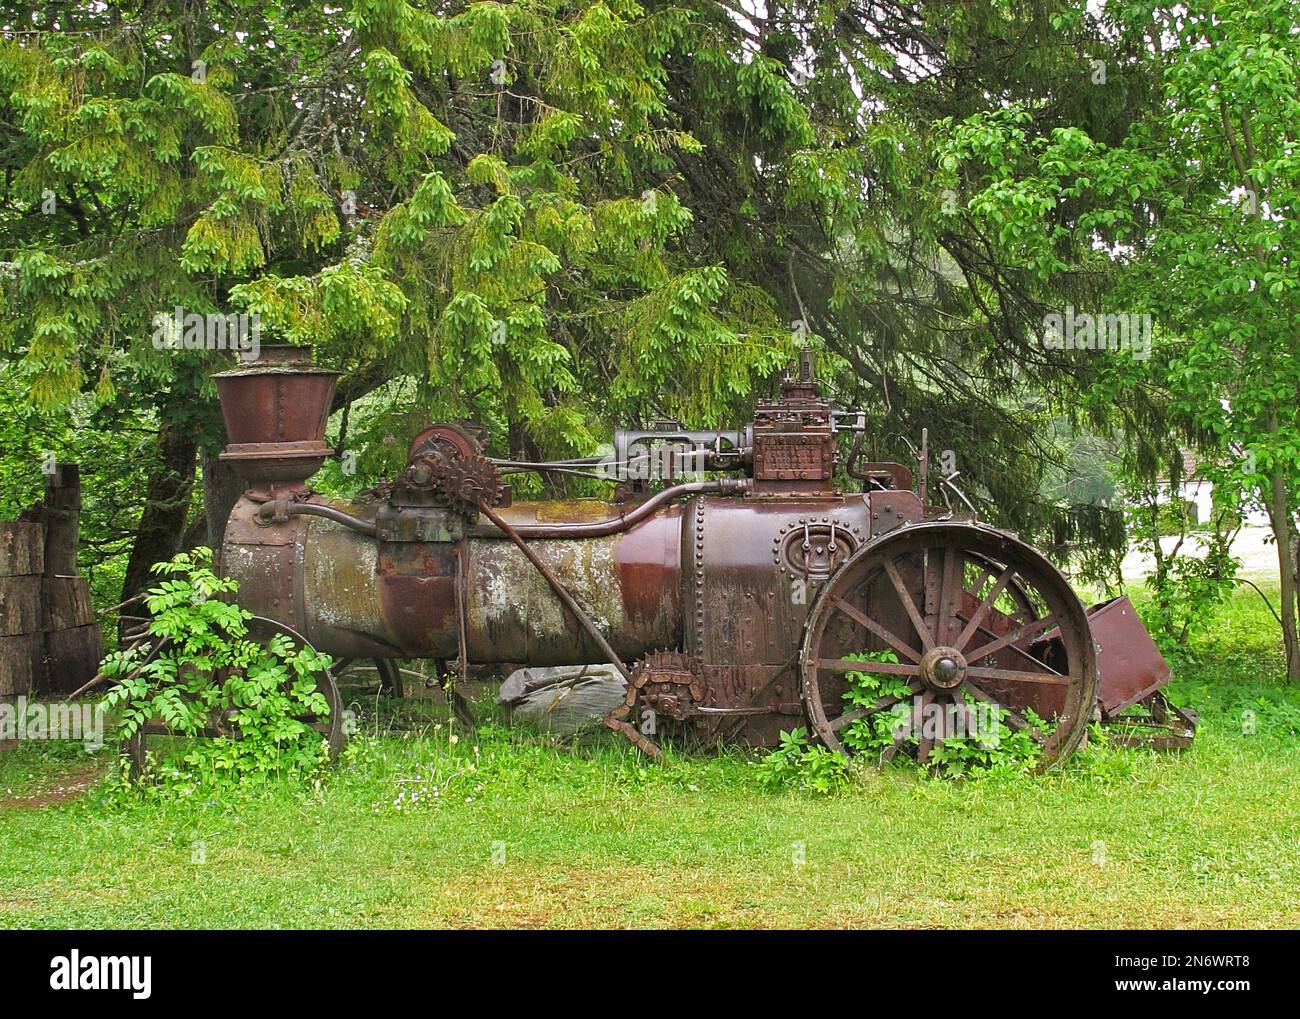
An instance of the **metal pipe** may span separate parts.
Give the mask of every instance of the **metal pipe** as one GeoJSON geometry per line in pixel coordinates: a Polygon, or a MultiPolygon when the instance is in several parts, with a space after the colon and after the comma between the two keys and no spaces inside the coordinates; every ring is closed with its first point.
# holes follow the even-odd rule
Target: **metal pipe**
{"type": "MultiPolygon", "coordinates": [[[[601,537],[624,531],[652,514],[664,503],[685,496],[700,494],[737,494],[748,490],[751,482],[746,478],[725,478],[707,481],[681,484],[666,488],[638,505],[631,512],[609,519],[592,523],[529,524],[511,524],[511,530],[523,538],[578,538],[601,537]]],[[[493,531],[503,531],[499,526],[491,529],[480,526],[473,531],[477,537],[492,536],[493,531]]],[[[488,514],[495,525],[498,519],[495,514],[488,514]]]]}
{"type": "MultiPolygon", "coordinates": [[[[600,537],[622,532],[651,515],[664,503],[681,497],[698,494],[736,494],[746,491],[750,485],[749,479],[724,478],[709,481],[680,484],[664,489],[638,505],[631,512],[609,519],[592,523],[535,524],[511,525],[510,530],[525,538],[577,538],[600,537]]],[[[266,502],[257,510],[260,518],[270,520],[279,512],[286,516],[301,515],[322,516],[371,537],[378,533],[375,522],[360,518],[328,505],[302,502],[286,503],[278,501],[266,502]]],[[[497,524],[499,518],[494,514],[488,514],[494,526],[487,528],[481,525],[475,528],[476,536],[492,536],[496,533],[510,534],[497,524]]]]}
{"type": "Polygon", "coordinates": [[[285,504],[278,501],[263,503],[258,512],[258,516],[263,519],[271,519],[280,511],[286,516],[301,515],[314,515],[323,517],[344,525],[361,533],[373,536],[377,533],[376,523],[352,515],[331,506],[313,503],[291,503],[285,504]]]}
{"type": "Polygon", "coordinates": [[[490,463],[499,468],[538,469],[547,469],[559,467],[588,466],[597,466],[608,458],[599,456],[592,456],[562,460],[540,461],[523,461],[495,458],[487,458],[490,463]]]}

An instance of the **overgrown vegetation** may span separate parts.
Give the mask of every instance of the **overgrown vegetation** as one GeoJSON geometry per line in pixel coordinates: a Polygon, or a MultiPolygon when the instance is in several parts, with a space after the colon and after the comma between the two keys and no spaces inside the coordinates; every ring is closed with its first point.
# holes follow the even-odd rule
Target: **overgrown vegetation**
{"type": "Polygon", "coordinates": [[[441,698],[367,709],[351,759],[315,781],[274,780],[217,795],[117,797],[102,779],[111,748],[89,758],[80,745],[28,744],[0,752],[0,926],[927,926],[1247,927],[1293,925],[1293,888],[1300,884],[1299,812],[1288,790],[1300,782],[1300,692],[1287,684],[1275,624],[1252,592],[1239,592],[1192,642],[1200,663],[1186,667],[1171,695],[1203,713],[1195,747],[1175,754],[1092,745],[1058,771],[1038,776],[1001,775],[974,782],[934,781],[907,767],[869,768],[828,796],[764,785],[756,758],[737,751],[647,760],[612,736],[587,737],[564,747],[485,723],[476,734],[451,732],[441,698]]]}
{"type": "Polygon", "coordinates": [[[253,615],[233,601],[239,584],[212,573],[210,550],[201,547],[154,566],[153,572],[164,578],[142,599],[151,617],[144,633],[123,649],[109,653],[100,670],[114,684],[103,700],[115,725],[116,746],[140,737],[144,726],[156,720],[178,737],[161,755],[150,753],[147,768],[136,780],[185,796],[285,778],[301,780],[316,775],[328,760],[327,742],[310,720],[329,718],[330,707],[316,679],[331,660],[280,631],[259,640],[249,635],[253,615]]]}
{"type": "MultiPolygon", "coordinates": [[[[881,698],[898,697],[893,707],[850,721],[840,735],[843,743],[855,755],[852,762],[809,739],[808,731],[801,727],[780,734],[780,744],[762,759],[759,768],[762,779],[768,786],[787,785],[825,794],[853,780],[866,768],[891,760],[906,768],[918,763],[917,750],[926,738],[933,745],[920,769],[938,777],[974,779],[1032,773],[1040,758],[1040,745],[1028,731],[1013,729],[1005,723],[1005,710],[940,706],[946,711],[942,723],[947,734],[939,741],[925,727],[936,722],[913,714],[921,711],[905,680],[899,676],[865,671],[846,673],[845,711],[870,708],[881,698]]],[[[891,649],[869,653],[853,653],[843,656],[852,660],[898,663],[897,656],[891,649]]],[[[1022,715],[1041,737],[1050,736],[1054,727],[1027,708],[1022,715]]]]}

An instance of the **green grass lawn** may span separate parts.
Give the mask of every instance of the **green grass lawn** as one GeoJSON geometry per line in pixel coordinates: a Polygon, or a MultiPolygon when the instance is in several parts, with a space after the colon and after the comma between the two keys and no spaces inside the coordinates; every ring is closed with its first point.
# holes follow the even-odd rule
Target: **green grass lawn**
{"type": "Polygon", "coordinates": [[[747,758],[739,752],[647,763],[609,736],[562,748],[493,727],[450,743],[446,727],[361,739],[356,758],[310,790],[284,787],[249,796],[122,800],[101,778],[108,762],[67,746],[27,744],[0,751],[0,927],[810,926],[1009,927],[1291,927],[1300,922],[1300,693],[1282,682],[1281,644],[1256,594],[1245,591],[1208,625],[1180,669],[1174,699],[1202,711],[1202,727],[1193,750],[1179,753],[1089,748],[1056,774],[976,783],[926,779],[896,766],[830,796],[764,790],[747,758]],[[1254,733],[1243,732],[1242,713],[1254,711],[1254,733]]]}

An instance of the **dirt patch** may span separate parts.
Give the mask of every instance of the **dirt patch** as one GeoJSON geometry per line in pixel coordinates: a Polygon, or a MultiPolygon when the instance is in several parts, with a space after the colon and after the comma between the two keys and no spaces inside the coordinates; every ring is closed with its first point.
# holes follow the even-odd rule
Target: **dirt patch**
{"type": "Polygon", "coordinates": [[[0,809],[37,809],[61,803],[83,795],[100,777],[100,767],[93,763],[87,763],[73,768],[59,777],[53,784],[46,784],[25,794],[0,796],[0,809]]]}

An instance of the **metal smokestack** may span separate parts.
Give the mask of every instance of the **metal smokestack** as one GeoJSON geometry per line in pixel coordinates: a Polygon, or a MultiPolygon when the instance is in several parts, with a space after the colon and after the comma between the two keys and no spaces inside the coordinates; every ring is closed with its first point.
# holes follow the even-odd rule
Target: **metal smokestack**
{"type": "Polygon", "coordinates": [[[333,452],[325,441],[325,430],[338,373],[314,365],[309,348],[283,345],[262,346],[259,359],[254,362],[214,375],[230,444],[220,456],[249,485],[248,496],[256,501],[268,501],[281,496],[301,495],[310,491],[307,481],[333,452]]]}

